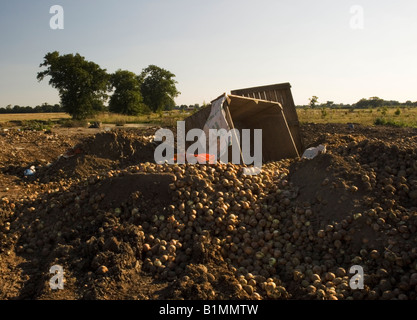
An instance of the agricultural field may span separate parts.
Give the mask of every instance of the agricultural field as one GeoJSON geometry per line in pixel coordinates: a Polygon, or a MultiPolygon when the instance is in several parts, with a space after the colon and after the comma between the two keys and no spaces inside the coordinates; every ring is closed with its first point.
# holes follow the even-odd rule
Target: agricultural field
{"type": "MultiPolygon", "coordinates": [[[[97,115],[82,121],[72,120],[68,114],[64,113],[37,113],[15,114],[0,114],[0,127],[15,126],[29,126],[35,122],[40,122],[49,127],[55,126],[68,127],[87,127],[89,123],[98,121],[106,125],[112,125],[121,126],[137,124],[150,125],[157,125],[163,127],[170,127],[175,126],[177,121],[184,120],[191,113],[176,110],[156,113],[151,113],[147,115],[131,116],[106,112],[97,115]]],[[[321,124],[330,123],[349,124],[347,123],[359,124],[367,126],[382,125],[389,125],[399,127],[417,127],[417,108],[407,108],[402,108],[337,109],[323,108],[308,109],[300,108],[296,108],[300,123],[316,123],[321,124]]]]}
{"type": "Polygon", "coordinates": [[[12,124],[18,122],[17,123],[25,121],[32,121],[36,120],[43,121],[50,121],[55,122],[59,120],[65,119],[69,119],[71,118],[68,114],[64,113],[20,113],[22,114],[16,113],[12,113],[10,114],[0,114],[0,126],[1,124],[10,123],[12,124]]]}
{"type": "Polygon", "coordinates": [[[177,121],[182,120],[190,114],[186,112],[174,111],[166,111],[168,112],[151,113],[147,115],[130,116],[106,112],[100,113],[93,117],[82,120],[72,120],[69,114],[65,113],[33,113],[11,114],[0,114],[0,127],[18,127],[32,129],[49,129],[55,126],[58,127],[88,127],[89,123],[100,122],[106,125],[121,126],[137,124],[167,126],[171,127],[175,125],[177,121]]]}
{"type": "Polygon", "coordinates": [[[297,111],[298,116],[301,123],[306,123],[310,122],[315,123],[355,123],[369,126],[378,125],[391,125],[399,127],[417,127],[417,108],[388,108],[353,109],[340,109],[322,108],[308,109],[298,108],[297,111]]]}

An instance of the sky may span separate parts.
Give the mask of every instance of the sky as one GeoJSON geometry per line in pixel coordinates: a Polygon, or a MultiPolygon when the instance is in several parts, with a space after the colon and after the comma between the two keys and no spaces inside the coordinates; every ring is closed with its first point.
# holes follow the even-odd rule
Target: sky
{"type": "Polygon", "coordinates": [[[61,54],[78,53],[111,73],[121,68],[138,74],[151,63],[176,74],[177,88],[181,93],[175,100],[177,105],[209,102],[222,94],[235,89],[289,82],[296,105],[308,104],[309,98],[316,95],[320,102],[354,103],[361,99],[376,96],[388,100],[417,101],[417,1],[413,0],[314,0],[118,0],[74,0],[60,1],[0,0],[0,108],[8,105],[35,106],[46,102],[52,104],[59,103],[58,91],[48,84],[49,77],[38,83],[36,76],[46,53],[56,51],[61,54]],[[49,23],[57,17],[49,8],[59,4],[63,10],[63,29],[53,29],[49,23]]]}

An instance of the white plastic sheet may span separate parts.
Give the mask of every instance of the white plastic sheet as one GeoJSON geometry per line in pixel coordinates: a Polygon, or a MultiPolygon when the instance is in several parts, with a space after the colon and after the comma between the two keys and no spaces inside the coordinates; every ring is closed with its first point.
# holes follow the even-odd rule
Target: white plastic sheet
{"type": "Polygon", "coordinates": [[[226,119],[225,112],[223,108],[223,104],[226,98],[227,97],[223,96],[218,99],[212,103],[211,110],[209,117],[208,117],[203,129],[204,132],[208,141],[212,141],[210,139],[217,140],[217,156],[219,157],[225,153],[227,149],[231,144],[231,140],[230,136],[224,131],[230,132],[229,124],[226,119]],[[211,129],[217,129],[215,130],[226,129],[223,131],[219,131],[220,135],[216,139],[216,136],[210,137],[210,135],[214,135],[214,133],[209,131],[211,129]]]}
{"type": "Polygon", "coordinates": [[[311,147],[305,150],[302,156],[302,158],[307,159],[311,159],[315,158],[318,154],[325,153],[326,153],[326,146],[322,145],[320,145],[316,147],[311,147]]]}

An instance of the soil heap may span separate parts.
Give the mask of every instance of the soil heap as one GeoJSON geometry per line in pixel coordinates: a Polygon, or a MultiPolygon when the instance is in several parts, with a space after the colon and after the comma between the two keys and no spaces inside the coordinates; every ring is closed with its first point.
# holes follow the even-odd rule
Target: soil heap
{"type": "Polygon", "coordinates": [[[367,128],[346,132],[343,126],[338,134],[336,125],[327,133],[320,133],[310,140],[311,145],[325,144],[328,152],[310,160],[300,159],[285,160],[264,164],[260,175],[245,176],[241,166],[229,164],[203,165],[158,165],[149,161],[148,155],[153,155],[152,144],[132,133],[107,132],[98,134],[76,145],[82,152],[57,161],[38,176],[39,180],[26,180],[27,196],[15,199],[3,197],[0,203],[0,290],[2,299],[316,299],[415,299],[417,280],[417,155],[415,131],[398,129],[393,139],[383,139],[383,131],[373,133],[367,128]],[[49,267],[60,264],[65,270],[65,290],[51,290],[49,267]],[[350,287],[350,268],[354,265],[362,266],[364,271],[364,290],[355,290],[350,287]],[[62,180],[43,181],[47,173],[62,180]]]}

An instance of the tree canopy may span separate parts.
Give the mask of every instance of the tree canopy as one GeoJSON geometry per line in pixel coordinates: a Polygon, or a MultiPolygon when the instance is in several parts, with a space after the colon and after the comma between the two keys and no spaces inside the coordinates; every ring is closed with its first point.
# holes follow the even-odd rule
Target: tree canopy
{"type": "Polygon", "coordinates": [[[58,51],[54,51],[46,54],[43,62],[39,67],[46,67],[46,70],[42,71],[37,74],[38,81],[42,81],[46,76],[50,76],[49,84],[58,89],[61,101],[62,108],[75,119],[83,119],[95,113],[104,109],[104,102],[107,97],[107,93],[109,85],[109,76],[105,69],[101,69],[96,63],[88,61],[83,57],[78,54],[72,54],[60,55],[58,51]]]}
{"type": "Polygon", "coordinates": [[[367,107],[377,108],[382,106],[387,103],[383,99],[376,97],[371,97],[368,99],[363,98],[358,101],[355,105],[356,108],[369,108],[367,107]]]}
{"type": "Polygon", "coordinates": [[[318,102],[318,98],[317,96],[313,96],[308,100],[310,101],[309,106],[311,108],[315,108],[318,102]]]}
{"type": "Polygon", "coordinates": [[[130,115],[137,115],[153,111],[172,110],[175,106],[174,98],[180,94],[176,87],[175,75],[169,71],[154,65],[150,65],[137,75],[130,71],[118,69],[114,74],[109,74],[97,64],[87,60],[77,53],[61,55],[57,50],[46,54],[40,66],[47,68],[37,74],[38,81],[42,81],[45,77],[50,76],[49,84],[58,89],[63,111],[68,113],[75,119],[84,119],[93,115],[97,112],[106,110],[105,103],[109,97],[108,93],[114,88],[114,91],[110,98],[108,108],[110,112],[120,113],[130,115]]]}
{"type": "Polygon", "coordinates": [[[154,65],[149,65],[147,68],[143,69],[138,78],[141,84],[141,91],[144,103],[153,111],[173,109],[175,105],[174,98],[180,94],[176,87],[177,81],[174,79],[175,75],[169,71],[154,65]]]}
{"type": "Polygon", "coordinates": [[[110,76],[110,81],[111,85],[115,90],[110,99],[109,104],[109,111],[128,115],[136,115],[145,113],[150,111],[148,107],[144,104],[141,92],[141,85],[137,76],[135,73],[125,70],[119,70],[114,73],[110,76]]]}
{"type": "Polygon", "coordinates": [[[12,108],[12,105],[8,105],[4,108],[0,108],[0,114],[11,113],[15,114],[20,113],[55,113],[64,112],[60,105],[59,104],[51,105],[45,102],[41,105],[37,105],[36,107],[14,105],[12,108]]]}

